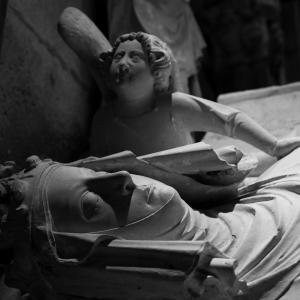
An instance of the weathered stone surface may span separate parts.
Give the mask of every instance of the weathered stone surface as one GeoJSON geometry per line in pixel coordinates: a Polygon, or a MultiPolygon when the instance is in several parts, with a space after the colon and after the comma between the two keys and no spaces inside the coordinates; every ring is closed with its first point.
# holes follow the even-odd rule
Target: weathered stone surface
{"type": "Polygon", "coordinates": [[[90,108],[88,101],[90,86],[90,79],[84,67],[76,56],[61,39],[57,33],[56,26],[60,14],[66,6],[76,6],[84,10],[88,8],[84,1],[65,1],[30,0],[26,1],[10,0],[8,4],[6,20],[3,36],[2,50],[0,64],[0,157],[2,161],[11,159],[19,161],[34,153],[43,156],[49,156],[57,160],[65,161],[73,158],[80,153],[87,142],[90,108]]]}

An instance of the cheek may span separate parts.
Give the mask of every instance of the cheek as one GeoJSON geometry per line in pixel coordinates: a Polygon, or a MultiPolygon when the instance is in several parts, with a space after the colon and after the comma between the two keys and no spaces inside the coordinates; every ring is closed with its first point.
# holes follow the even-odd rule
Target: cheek
{"type": "Polygon", "coordinates": [[[148,66],[146,65],[138,65],[140,66],[136,66],[134,73],[136,78],[140,81],[139,82],[141,81],[145,83],[147,82],[148,83],[152,85],[154,82],[154,78],[148,66]]]}
{"type": "Polygon", "coordinates": [[[108,207],[104,209],[97,215],[91,219],[86,223],[87,228],[88,226],[89,231],[98,231],[110,229],[117,227],[119,227],[119,222],[112,208],[108,206],[108,207]]]}
{"type": "Polygon", "coordinates": [[[142,190],[136,189],[133,195],[132,196],[129,211],[128,210],[127,224],[135,222],[147,217],[155,212],[160,209],[163,204],[157,197],[151,197],[149,192],[147,189],[140,189],[142,190]],[[155,198],[155,201],[153,201],[154,199],[155,198]]]}
{"type": "Polygon", "coordinates": [[[55,210],[51,211],[53,217],[54,225],[58,231],[75,232],[84,233],[101,231],[109,229],[118,227],[119,223],[113,210],[109,205],[104,204],[94,217],[88,220],[84,218],[81,212],[77,210],[73,209],[69,210],[65,210],[63,214],[55,214],[55,210]]]}
{"type": "Polygon", "coordinates": [[[144,62],[140,62],[142,63],[136,64],[135,68],[137,73],[143,74],[146,75],[151,75],[150,69],[148,65],[144,62]]]}
{"type": "Polygon", "coordinates": [[[130,224],[138,221],[144,218],[145,218],[153,213],[157,210],[153,207],[141,202],[135,202],[135,205],[131,206],[129,211],[128,213],[127,220],[126,224],[130,224]]]}

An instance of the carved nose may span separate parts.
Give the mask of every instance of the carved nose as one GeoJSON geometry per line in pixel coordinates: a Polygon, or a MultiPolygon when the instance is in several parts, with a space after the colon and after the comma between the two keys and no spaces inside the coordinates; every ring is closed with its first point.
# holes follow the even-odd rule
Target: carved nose
{"type": "Polygon", "coordinates": [[[129,173],[125,171],[121,171],[114,174],[116,184],[114,187],[117,193],[118,191],[122,196],[131,195],[134,189],[135,189],[135,185],[133,182],[131,177],[129,173]]]}
{"type": "Polygon", "coordinates": [[[119,226],[124,226],[127,222],[127,218],[130,207],[131,200],[132,194],[136,186],[133,182],[131,176],[128,172],[124,171],[114,173],[110,174],[102,174],[91,179],[89,178],[87,182],[89,190],[99,195],[106,203],[110,205],[114,212],[119,226]]]}
{"type": "Polygon", "coordinates": [[[127,196],[131,195],[136,187],[132,180],[131,176],[128,172],[124,171],[102,175],[88,180],[88,185],[89,189],[104,198],[117,198],[121,196],[127,196]]]}
{"type": "Polygon", "coordinates": [[[119,72],[125,74],[129,72],[129,68],[127,64],[123,62],[121,64],[120,62],[119,68],[119,72]]]}

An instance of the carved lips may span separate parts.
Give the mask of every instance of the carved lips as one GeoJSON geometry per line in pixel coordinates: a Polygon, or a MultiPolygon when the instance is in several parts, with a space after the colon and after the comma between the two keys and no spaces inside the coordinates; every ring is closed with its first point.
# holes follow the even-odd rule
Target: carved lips
{"type": "Polygon", "coordinates": [[[120,65],[117,70],[113,75],[115,83],[117,84],[121,84],[127,81],[130,81],[132,77],[132,72],[128,66],[124,65],[120,65]]]}

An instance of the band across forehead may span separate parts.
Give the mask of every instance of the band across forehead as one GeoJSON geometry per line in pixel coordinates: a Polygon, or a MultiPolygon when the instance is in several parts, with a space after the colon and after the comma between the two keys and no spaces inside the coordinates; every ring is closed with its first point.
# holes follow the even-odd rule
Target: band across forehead
{"type": "MultiPolygon", "coordinates": [[[[48,207],[46,192],[47,183],[53,171],[62,166],[61,164],[48,160],[42,161],[36,156],[32,156],[25,161],[25,169],[12,175],[13,176],[1,180],[1,185],[3,184],[5,187],[7,195],[5,201],[2,201],[1,217],[3,222],[0,225],[2,239],[8,246],[6,247],[11,247],[11,243],[9,230],[18,228],[13,224],[19,224],[20,228],[28,228],[28,238],[31,239],[33,232],[37,232],[36,229],[46,229],[46,232],[50,232],[51,228],[51,216],[48,207]]],[[[47,234],[49,240],[50,242],[49,234],[47,234]]]]}
{"type": "MultiPolygon", "coordinates": [[[[25,179],[26,191],[24,202],[28,205],[31,222],[31,225],[36,226],[43,226],[51,223],[51,218],[50,211],[48,208],[47,187],[50,179],[54,171],[63,166],[62,164],[51,161],[46,162],[42,161],[34,168],[27,173],[25,173],[31,180],[29,181],[25,179]]],[[[24,182],[24,178],[22,181],[24,182]]]]}

